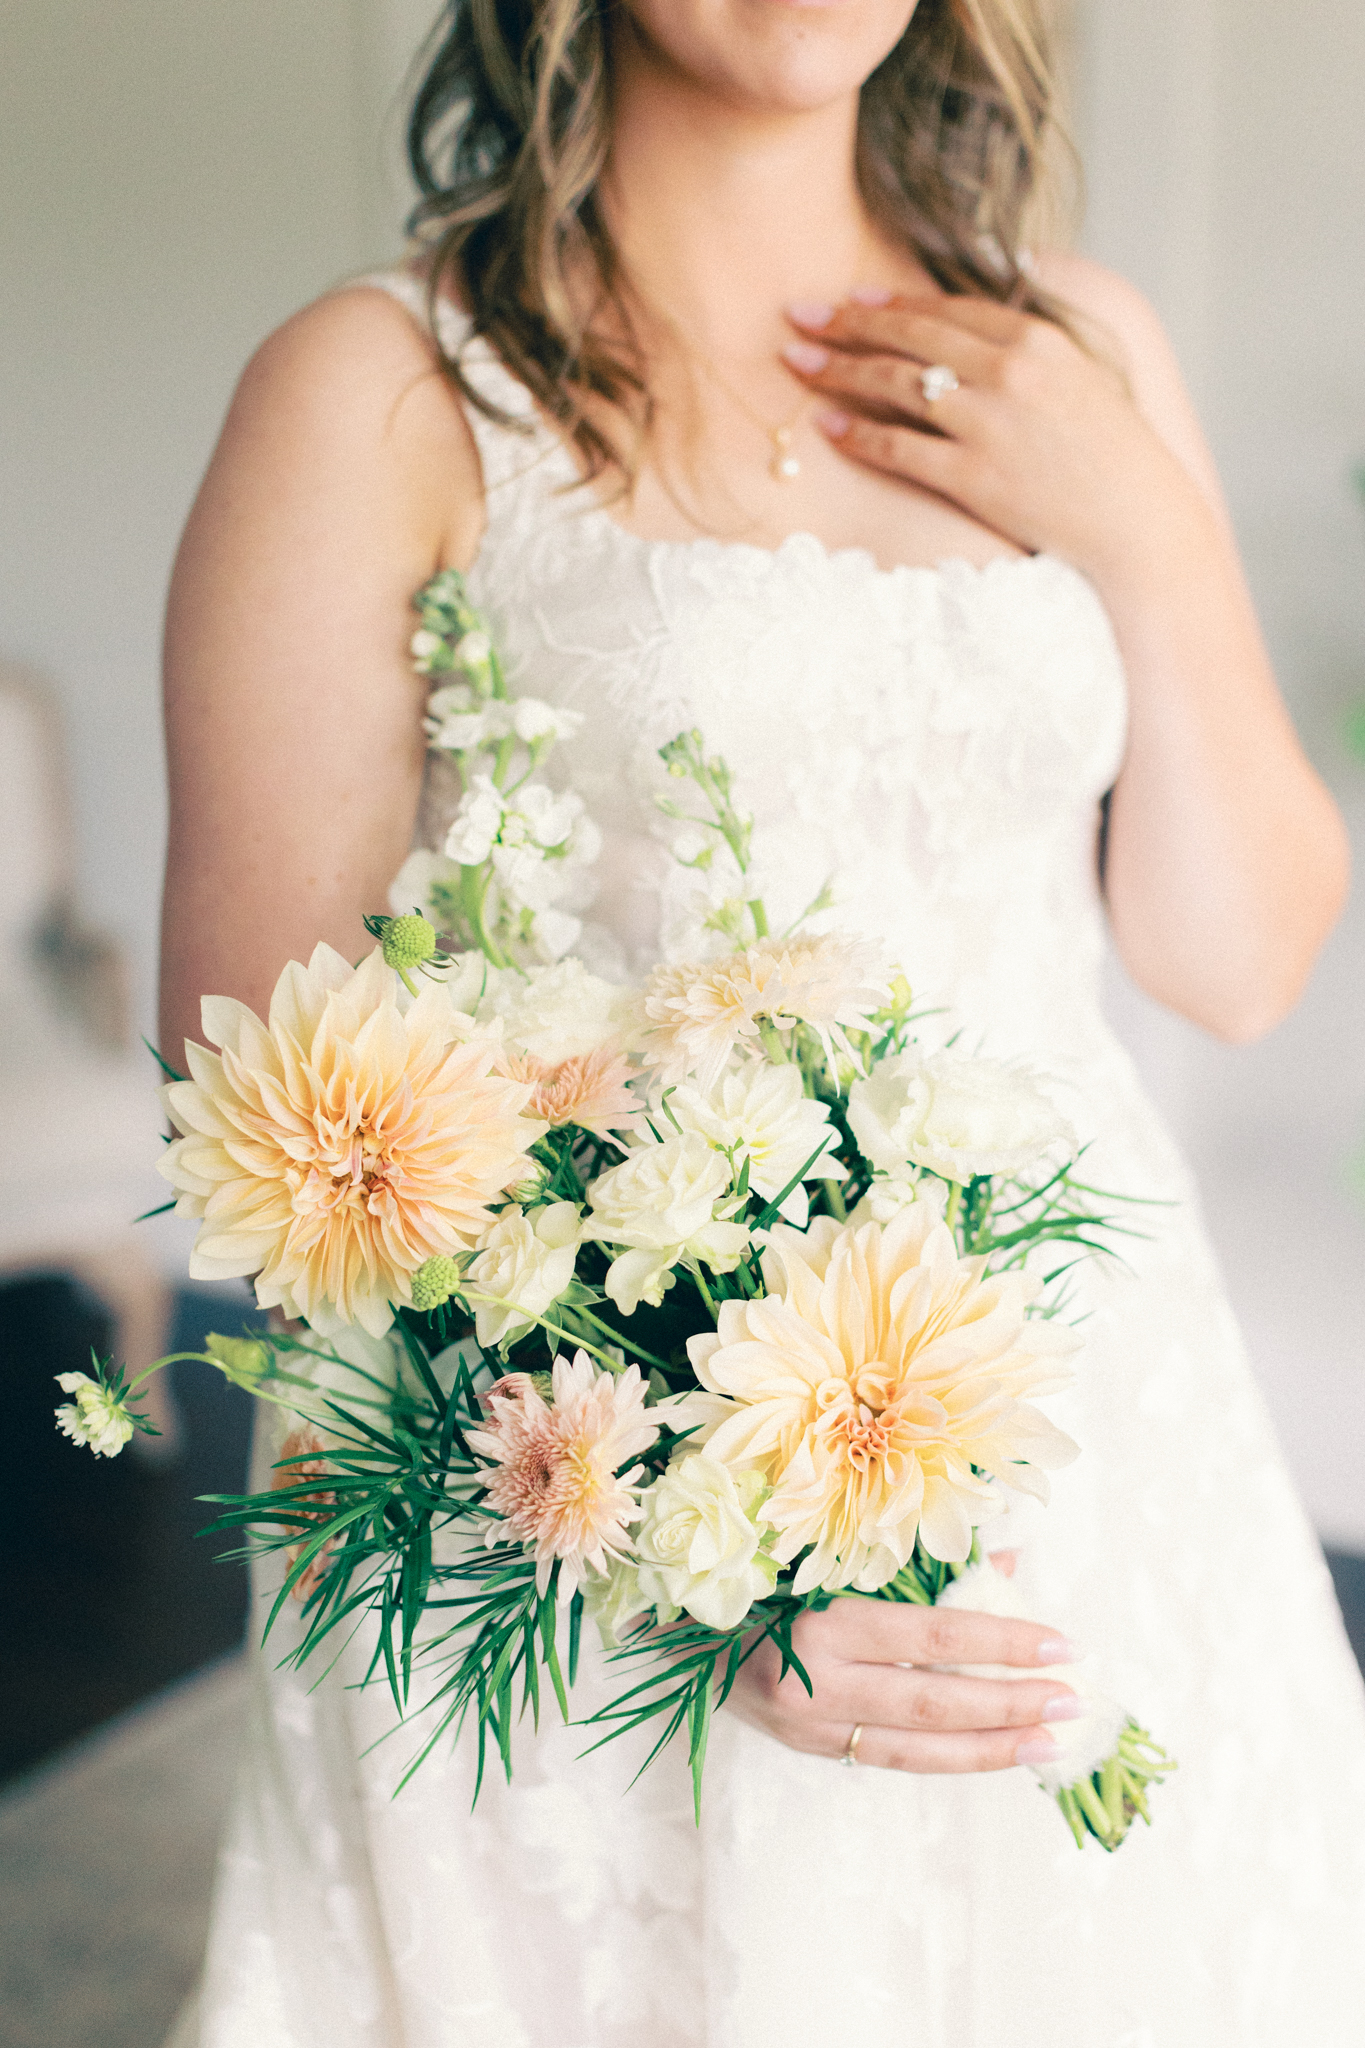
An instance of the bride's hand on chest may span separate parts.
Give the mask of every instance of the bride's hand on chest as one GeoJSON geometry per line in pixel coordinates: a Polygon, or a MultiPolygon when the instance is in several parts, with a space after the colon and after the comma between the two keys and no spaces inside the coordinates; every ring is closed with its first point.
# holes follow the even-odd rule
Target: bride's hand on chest
{"type": "Polygon", "coordinates": [[[1026,551],[1059,554],[1102,584],[1110,570],[1140,554],[1153,530],[1208,520],[1208,503],[1193,475],[1141,411],[1122,369],[1098,348],[1090,351],[1054,322],[982,299],[950,296],[929,287],[914,295],[864,294],[835,308],[790,308],[796,335],[784,354],[792,373],[826,404],[816,420],[834,445],[853,462],[940,496],[1026,551]]]}

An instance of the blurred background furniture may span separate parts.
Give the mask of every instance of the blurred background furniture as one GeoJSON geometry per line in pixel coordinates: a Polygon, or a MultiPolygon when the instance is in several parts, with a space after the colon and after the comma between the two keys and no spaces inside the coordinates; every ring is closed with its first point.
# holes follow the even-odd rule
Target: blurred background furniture
{"type": "MultiPolygon", "coordinates": [[[[164,1352],[169,1312],[168,1288],[133,1222],[147,1204],[149,1162],[154,1161],[161,1128],[151,1059],[130,1049],[125,968],[114,942],[81,924],[74,904],[72,839],[59,722],[37,679],[19,670],[0,666],[0,1281],[36,1271],[71,1272],[107,1307],[111,1320],[114,1358],[133,1375],[164,1352]]],[[[175,1412],[163,1374],[145,1387],[143,1404],[161,1435],[134,1440],[142,1456],[172,1456],[177,1436],[175,1412]]]]}

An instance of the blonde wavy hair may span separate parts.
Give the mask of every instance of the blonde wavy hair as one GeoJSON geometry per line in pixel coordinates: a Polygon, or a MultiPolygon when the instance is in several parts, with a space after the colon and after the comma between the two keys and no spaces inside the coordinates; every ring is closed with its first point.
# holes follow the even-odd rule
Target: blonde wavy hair
{"type": "MultiPolygon", "coordinates": [[[[432,35],[408,127],[408,159],[421,196],[408,226],[427,251],[430,297],[455,296],[471,315],[471,334],[482,336],[576,446],[588,479],[630,465],[602,423],[602,403],[585,410],[585,394],[648,425],[649,401],[642,353],[633,343],[625,280],[597,192],[609,144],[609,0],[452,0],[432,35]],[[604,323],[627,342],[603,338],[604,323]]],[[[981,295],[1057,318],[1063,316],[1032,287],[1020,260],[1022,225],[1042,172],[1053,99],[1044,0],[920,0],[903,38],[861,88],[856,170],[865,204],[881,231],[911,252],[946,291],[981,295]]],[[[467,379],[458,355],[444,357],[446,371],[465,398],[487,415],[506,419],[467,379]]]]}

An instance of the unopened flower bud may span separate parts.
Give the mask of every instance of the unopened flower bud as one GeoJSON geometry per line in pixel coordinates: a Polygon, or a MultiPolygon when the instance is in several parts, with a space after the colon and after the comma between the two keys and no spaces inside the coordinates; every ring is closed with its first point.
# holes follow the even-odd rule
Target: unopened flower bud
{"type": "Polygon", "coordinates": [[[267,1344],[255,1339],[210,1333],[205,1340],[205,1353],[224,1373],[229,1380],[249,1392],[254,1392],[269,1373],[271,1365],[271,1353],[267,1344]]]}
{"type": "Polygon", "coordinates": [[[460,1269],[455,1259],[449,1256],[438,1255],[427,1260],[412,1274],[411,1287],[412,1307],[425,1314],[445,1304],[459,1288],[461,1277],[460,1269]]]}
{"type": "Polygon", "coordinates": [[[423,915],[409,914],[392,919],[385,928],[382,941],[382,952],[386,964],[400,971],[430,959],[437,950],[436,931],[423,915]]]}

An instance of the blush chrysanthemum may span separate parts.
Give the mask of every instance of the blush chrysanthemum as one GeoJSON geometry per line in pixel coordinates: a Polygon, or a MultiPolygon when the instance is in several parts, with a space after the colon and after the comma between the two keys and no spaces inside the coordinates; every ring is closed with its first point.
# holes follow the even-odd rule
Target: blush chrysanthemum
{"type": "Polygon", "coordinates": [[[886,1226],[847,1227],[822,1217],[805,1234],[779,1226],[764,1264],[767,1296],[722,1304],[717,1333],[690,1338],[688,1351],[701,1384],[726,1403],[708,1402],[706,1454],[737,1469],[757,1469],[772,1488],[763,1514],[780,1532],[772,1554],[785,1564],[807,1551],[793,1589],[880,1588],[909,1562],[918,1536],[930,1555],[955,1562],[969,1556],[973,1527],[998,1505],[983,1475],[1045,1497],[1044,1467],[1068,1463],[1076,1447],[1025,1398],[1066,1384],[1061,1354],[1075,1347],[1071,1332],[1024,1314],[1039,1285],[1018,1272],[985,1278],[979,1261],[959,1258],[951,1235],[929,1204],[915,1204],[886,1226]]]}
{"type": "Polygon", "coordinates": [[[531,1091],[526,1111],[556,1129],[572,1123],[605,1139],[614,1131],[631,1130],[642,1106],[627,1086],[633,1070],[618,1049],[610,1045],[553,1063],[529,1053],[508,1054],[504,1064],[510,1077],[527,1083],[531,1091]]]}
{"type": "Polygon", "coordinates": [[[628,1525],[639,1517],[637,1482],[644,1468],[629,1462],[656,1440],[659,1424],[644,1410],[645,1386],[635,1365],[618,1375],[597,1368],[581,1349],[572,1361],[558,1357],[553,1366],[551,1399],[547,1404],[526,1374],[513,1374],[498,1382],[484,1398],[491,1419],[485,1429],[467,1431],[468,1444],[490,1463],[485,1499],[502,1520],[488,1524],[488,1544],[504,1540],[508,1529],[531,1549],[537,1563],[537,1585],[543,1594],[556,1559],[561,1563],[560,1592],[568,1596],[584,1582],[590,1570],[604,1575],[628,1547],[628,1525]]]}
{"type": "Polygon", "coordinates": [[[829,1048],[847,1049],[846,1029],[860,1028],[888,993],[878,948],[870,942],[830,934],[790,940],[765,939],[716,961],[656,967],[645,986],[640,1003],[642,1054],[665,1080],[679,1081],[694,1072],[703,1091],[713,1087],[733,1052],[753,1050],[765,1024],[784,1032],[799,1022],[809,1025],[829,1048]]]}
{"type": "Polygon", "coordinates": [[[425,1261],[473,1246],[490,1221],[488,1202],[529,1170],[526,1149],[544,1129],[522,1114],[530,1090],[495,1071],[498,1042],[471,1032],[439,986],[411,999],[377,950],[355,969],[329,947],[318,945],[307,968],[290,962],[275,988],[266,1025],[239,1001],[211,996],[202,1003],[205,1034],[221,1051],[187,1046],[192,1079],[170,1084],[162,1093],[179,1132],[158,1166],[178,1191],[177,1213],[203,1218],[189,1266],[195,1279],[255,1276],[257,1300],[330,1334],[353,1322],[379,1337],[391,1324],[394,1304],[411,1300],[411,1276],[425,1261]]]}

